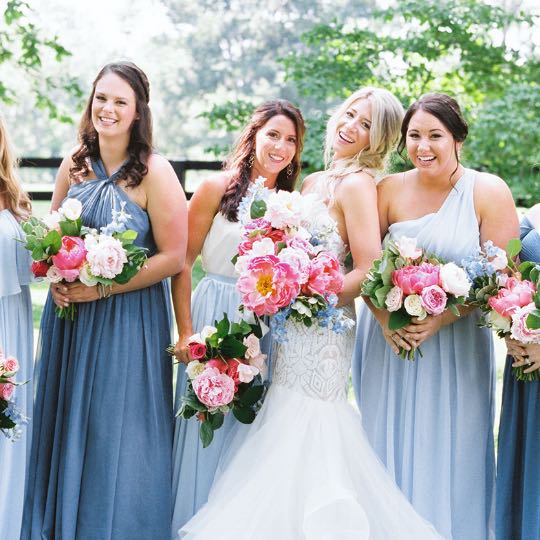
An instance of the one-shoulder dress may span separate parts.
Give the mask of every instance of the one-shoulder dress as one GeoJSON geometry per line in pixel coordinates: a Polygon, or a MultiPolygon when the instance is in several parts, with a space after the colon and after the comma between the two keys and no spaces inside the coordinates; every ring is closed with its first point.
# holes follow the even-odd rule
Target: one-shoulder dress
{"type": "MultiPolygon", "coordinates": [[[[22,533],[22,540],[62,539],[67,540],[169,540],[171,519],[171,460],[173,429],[172,397],[172,362],[165,350],[171,339],[170,327],[170,301],[166,280],[151,286],[91,302],[78,303],[75,321],[62,320],[55,315],[53,299],[49,294],[42,317],[36,376],[37,391],[33,419],[33,437],[22,533]]],[[[117,172],[108,178],[101,160],[91,164],[97,178],[72,185],[67,195],[83,202],[82,220],[85,225],[99,228],[111,222],[111,209],[119,210],[122,201],[131,218],[126,226],[139,232],[135,244],[147,248],[150,257],[156,249],[148,213],[131,200],[116,182],[117,172]]]]}
{"type": "MultiPolygon", "coordinates": [[[[372,445],[416,510],[434,525],[447,540],[486,540],[493,537],[493,519],[495,468],[493,430],[495,391],[495,369],[491,330],[478,327],[479,313],[474,312],[441,329],[421,345],[422,357],[417,356],[414,362],[406,361],[395,355],[385,341],[379,325],[364,304],[360,310],[353,366],[353,383],[365,430],[372,445]]],[[[479,226],[474,206],[475,171],[467,168],[438,211],[416,219],[392,224],[389,229],[389,237],[417,237],[419,246],[457,264],[467,256],[476,254],[480,240],[479,226]]]]}

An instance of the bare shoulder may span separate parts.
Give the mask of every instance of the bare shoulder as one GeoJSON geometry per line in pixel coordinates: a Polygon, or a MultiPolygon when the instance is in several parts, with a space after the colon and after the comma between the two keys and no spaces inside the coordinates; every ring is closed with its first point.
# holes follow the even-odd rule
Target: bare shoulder
{"type": "Polygon", "coordinates": [[[353,173],[349,174],[342,179],[336,191],[337,196],[341,192],[345,197],[356,192],[368,190],[376,190],[376,181],[371,175],[363,171],[353,173]]]}
{"type": "Polygon", "coordinates": [[[154,153],[149,156],[147,163],[147,167],[148,171],[147,176],[161,176],[165,173],[170,175],[170,173],[175,174],[171,164],[166,158],[159,154],[154,153]]]}
{"type": "Polygon", "coordinates": [[[384,193],[390,190],[394,190],[402,185],[403,185],[403,180],[406,173],[400,172],[384,176],[377,184],[377,189],[379,193],[384,193]]]}
{"type": "Polygon", "coordinates": [[[494,203],[513,201],[512,195],[510,189],[505,181],[501,178],[493,174],[485,172],[478,172],[476,175],[474,190],[475,205],[480,208],[487,206],[494,207],[494,203]]]}
{"type": "Polygon", "coordinates": [[[199,196],[211,197],[213,199],[221,200],[226,191],[231,179],[231,173],[228,171],[223,171],[216,174],[213,174],[203,179],[197,188],[195,193],[199,196]]]}

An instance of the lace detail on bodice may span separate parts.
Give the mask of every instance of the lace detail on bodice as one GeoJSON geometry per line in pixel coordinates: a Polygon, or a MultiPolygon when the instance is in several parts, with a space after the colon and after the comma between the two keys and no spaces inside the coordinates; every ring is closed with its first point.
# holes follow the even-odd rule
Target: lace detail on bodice
{"type": "Polygon", "coordinates": [[[353,328],[341,334],[336,333],[330,329],[321,327],[316,324],[309,328],[302,324],[289,320],[286,324],[288,341],[276,344],[276,352],[272,384],[280,385],[313,398],[328,401],[347,400],[348,377],[350,368],[355,332],[353,328]]]}

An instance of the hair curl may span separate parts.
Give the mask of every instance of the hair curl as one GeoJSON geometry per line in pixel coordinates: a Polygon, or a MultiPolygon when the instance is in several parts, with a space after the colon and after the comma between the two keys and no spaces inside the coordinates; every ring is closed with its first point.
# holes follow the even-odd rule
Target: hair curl
{"type": "Polygon", "coordinates": [[[143,178],[148,172],[147,163],[152,151],[152,116],[148,105],[150,96],[148,79],[142,70],[132,62],[125,62],[108,63],[101,70],[94,81],[91,94],[79,125],[79,134],[80,148],[72,155],[73,165],[69,170],[70,179],[77,182],[89,174],[88,158],[99,159],[99,136],[93,124],[92,117],[92,105],[97,84],[102,77],[109,73],[115,74],[127,82],[135,93],[137,118],[132,124],[127,152],[128,158],[119,171],[118,178],[125,180],[128,187],[134,187],[140,184],[143,178]]]}
{"type": "Polygon", "coordinates": [[[220,204],[219,210],[230,221],[237,221],[237,214],[239,203],[246,193],[250,184],[253,162],[249,159],[255,151],[255,141],[257,132],[274,116],[283,115],[290,119],[294,124],[296,133],[296,150],[292,160],[290,174],[287,173],[287,168],[283,169],[278,175],[275,188],[288,191],[293,191],[297,179],[300,173],[301,165],[300,157],[302,152],[305,129],[304,121],[300,110],[287,100],[277,99],[265,102],[256,108],[248,123],[240,135],[230,155],[225,162],[225,170],[230,170],[232,174],[227,188],[220,204]]]}

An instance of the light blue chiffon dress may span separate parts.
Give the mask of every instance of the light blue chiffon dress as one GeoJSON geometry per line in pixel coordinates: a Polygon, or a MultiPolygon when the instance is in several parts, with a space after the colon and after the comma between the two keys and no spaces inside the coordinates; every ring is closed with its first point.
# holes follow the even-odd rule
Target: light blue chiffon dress
{"type": "MultiPolygon", "coordinates": [[[[513,358],[508,355],[505,367],[501,415],[498,444],[497,478],[496,529],[497,540],[539,540],[540,534],[540,381],[525,382],[516,380],[512,373],[513,358]]],[[[540,234],[525,217],[521,224],[521,231],[522,250],[519,257],[523,261],[540,262],[540,234]]]]}
{"type": "MultiPolygon", "coordinates": [[[[380,327],[366,306],[362,305],[359,316],[353,370],[353,384],[367,434],[372,445],[416,510],[448,540],[485,540],[493,538],[494,476],[494,449],[493,432],[495,385],[494,355],[491,331],[476,327],[480,314],[476,311],[443,328],[421,345],[422,357],[416,356],[414,363],[404,360],[394,354],[384,339],[380,327]]],[[[479,246],[479,227],[474,207],[473,194],[476,172],[467,168],[438,211],[417,219],[391,224],[388,234],[395,239],[401,236],[416,237],[421,247],[457,264],[465,257],[476,253],[479,246]]]]}
{"type": "MultiPolygon", "coordinates": [[[[177,538],[177,532],[197,511],[206,502],[224,446],[231,437],[231,432],[238,423],[232,415],[226,415],[223,426],[215,432],[213,441],[207,448],[203,448],[199,438],[199,423],[195,417],[188,420],[177,417],[175,426],[173,458],[173,506],[172,539],[177,538]]],[[[219,212],[215,216],[202,248],[201,257],[206,276],[201,280],[192,295],[191,306],[192,323],[194,332],[198,332],[206,325],[214,325],[215,320],[220,320],[226,312],[230,320],[237,320],[239,316],[238,309],[240,298],[235,286],[237,277],[231,259],[236,255],[241,238],[241,226],[239,222],[232,222],[219,212]]],[[[184,365],[179,365],[176,388],[175,408],[177,412],[181,407],[181,397],[185,391],[187,379],[184,365]]]]}
{"type": "MultiPolygon", "coordinates": [[[[54,312],[54,304],[49,293],[42,318],[36,370],[37,391],[34,412],[32,449],[26,494],[22,539],[93,540],[168,540],[170,536],[171,508],[171,459],[173,428],[172,399],[172,362],[165,350],[171,339],[170,326],[170,302],[166,280],[149,287],[78,305],[75,322],[59,319],[54,312]]],[[[67,194],[83,203],[82,222],[97,229],[111,222],[111,208],[119,210],[121,201],[132,218],[126,225],[138,232],[137,245],[148,248],[150,257],[156,250],[148,213],[133,202],[116,183],[117,173],[108,178],[101,161],[91,163],[97,179],[73,185],[67,194]]]]}
{"type": "MultiPolygon", "coordinates": [[[[26,416],[31,416],[33,388],[32,376],[33,368],[33,332],[31,299],[28,285],[32,280],[30,268],[31,262],[29,253],[18,240],[22,240],[24,236],[17,221],[8,209],[0,210],[0,348],[6,356],[14,356],[19,361],[20,369],[16,377],[17,382],[29,381],[26,385],[17,387],[15,391],[15,400],[22,413],[26,416]]],[[[23,510],[25,477],[31,439],[30,425],[22,427],[22,437],[18,440],[12,441],[0,434],[0,540],[13,540],[19,538],[23,510]]]]}

